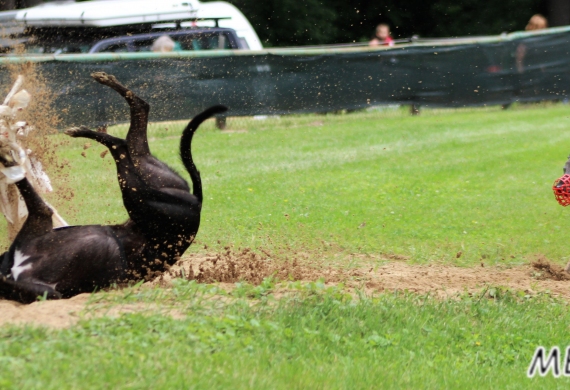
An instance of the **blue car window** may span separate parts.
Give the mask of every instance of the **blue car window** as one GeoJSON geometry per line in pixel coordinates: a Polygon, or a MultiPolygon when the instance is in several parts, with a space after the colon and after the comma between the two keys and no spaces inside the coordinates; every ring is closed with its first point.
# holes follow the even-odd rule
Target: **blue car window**
{"type": "Polygon", "coordinates": [[[99,50],[99,52],[110,52],[117,53],[128,52],[128,50],[127,43],[113,43],[115,44],[110,44],[110,45],[99,50]]]}

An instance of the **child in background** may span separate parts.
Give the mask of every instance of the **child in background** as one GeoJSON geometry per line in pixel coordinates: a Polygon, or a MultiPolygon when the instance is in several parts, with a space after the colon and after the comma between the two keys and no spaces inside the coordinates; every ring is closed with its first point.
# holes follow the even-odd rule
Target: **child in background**
{"type": "Polygon", "coordinates": [[[377,26],[376,29],[375,36],[369,43],[370,46],[376,46],[383,45],[392,46],[394,45],[394,41],[390,34],[390,29],[389,25],[382,23],[377,26]]]}

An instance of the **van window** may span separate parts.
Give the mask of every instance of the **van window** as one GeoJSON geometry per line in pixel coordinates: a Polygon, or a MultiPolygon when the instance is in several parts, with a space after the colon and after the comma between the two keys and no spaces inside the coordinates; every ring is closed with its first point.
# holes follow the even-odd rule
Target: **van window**
{"type": "Polygon", "coordinates": [[[115,43],[101,49],[100,52],[106,52],[121,53],[128,52],[128,48],[126,43],[115,43]]]}
{"type": "Polygon", "coordinates": [[[133,47],[135,52],[147,52],[152,51],[152,46],[155,40],[156,39],[150,38],[152,39],[134,40],[133,43],[133,47]]]}
{"type": "MultiPolygon", "coordinates": [[[[167,34],[174,42],[174,51],[213,50],[232,49],[230,37],[227,33],[219,32],[192,32],[188,34],[167,34]]],[[[153,44],[161,36],[147,37],[138,37],[134,36],[130,38],[121,37],[119,42],[108,43],[107,46],[101,46],[96,49],[97,52],[151,52],[153,44]]]]}
{"type": "Polygon", "coordinates": [[[84,53],[88,53],[90,46],[83,44],[66,44],[68,45],[63,44],[59,45],[55,44],[29,43],[25,45],[27,53],[34,54],[69,54],[84,53]]]}
{"type": "Polygon", "coordinates": [[[210,50],[231,49],[231,43],[229,39],[226,34],[220,33],[211,33],[207,34],[194,34],[182,36],[176,36],[179,42],[182,50],[210,50]]]}

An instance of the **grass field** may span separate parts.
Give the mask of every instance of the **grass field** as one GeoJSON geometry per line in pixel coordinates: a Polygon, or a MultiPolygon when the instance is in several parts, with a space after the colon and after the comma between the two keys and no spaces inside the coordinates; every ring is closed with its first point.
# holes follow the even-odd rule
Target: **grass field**
{"type": "Polygon", "coordinates": [[[172,290],[153,290],[124,296],[98,297],[98,304],[120,302],[159,305],[163,310],[172,307],[185,319],[175,319],[151,309],[146,313],[124,315],[118,319],[103,318],[84,321],[72,328],[58,331],[29,328],[0,328],[1,388],[58,389],[85,389],[132,388],[136,389],[237,388],[265,389],[318,388],[345,389],[368,388],[503,388],[507,389],[568,387],[568,379],[541,378],[527,379],[525,373],[536,345],[565,345],[570,317],[566,304],[542,296],[528,300],[508,296],[495,300],[465,298],[459,301],[437,301],[424,296],[383,294],[375,298],[352,299],[337,288],[325,288],[318,283],[293,287],[296,294],[286,298],[275,299],[261,289],[256,290],[261,299],[241,298],[239,292],[250,293],[253,288],[243,285],[234,291],[233,296],[220,301],[221,292],[210,286],[180,281],[172,290]]]}
{"type": "MultiPolygon", "coordinates": [[[[247,133],[219,133],[211,124],[198,133],[193,146],[195,159],[204,179],[205,200],[199,242],[214,248],[232,243],[237,246],[256,247],[283,245],[314,250],[332,250],[350,253],[394,253],[411,256],[414,262],[449,261],[472,265],[484,257],[489,263],[520,262],[527,256],[540,253],[558,262],[567,262],[566,210],[553,201],[552,182],[562,174],[562,167],[570,150],[570,108],[561,105],[545,109],[440,111],[426,112],[421,117],[410,117],[403,111],[349,115],[314,116],[276,120],[265,128],[254,123],[247,133]],[[456,261],[459,250],[464,255],[456,261]]],[[[87,210],[72,216],[73,223],[119,222],[126,218],[114,174],[114,165],[109,157],[102,160],[99,155],[104,149],[98,146],[86,150],[87,159],[81,156],[85,142],[78,140],[61,152],[71,163],[75,203],[87,210]]],[[[179,126],[153,127],[151,147],[157,156],[182,172],[177,153],[179,126]]],[[[240,121],[246,130],[248,122],[240,121]]]]}
{"type": "MultiPolygon", "coordinates": [[[[326,261],[341,261],[351,254],[396,254],[408,257],[410,263],[449,263],[464,266],[494,265],[511,266],[526,263],[540,254],[561,265],[568,262],[567,211],[555,202],[551,189],[570,151],[570,107],[563,105],[531,106],[512,109],[426,110],[418,117],[409,117],[403,110],[342,115],[310,115],[257,122],[242,120],[228,132],[219,132],[209,123],[197,134],[193,147],[194,157],[204,179],[205,200],[198,242],[188,252],[218,251],[228,245],[307,252],[326,261]]],[[[570,319],[567,302],[544,293],[534,295],[492,287],[493,294],[468,295],[450,301],[406,293],[365,294],[316,282],[280,283],[267,279],[260,287],[241,283],[226,292],[214,286],[178,280],[172,289],[132,289],[94,295],[86,310],[103,305],[129,304],[142,309],[116,318],[84,318],[79,324],[63,330],[8,326],[0,327],[0,388],[381,388],[567,388],[568,378],[526,378],[526,370],[537,345],[565,347],[570,319]]],[[[72,167],[67,186],[74,191],[73,207],[52,199],[69,222],[80,224],[124,221],[125,217],[111,159],[99,157],[104,148],[93,144],[85,150],[85,141],[73,140],[59,151],[72,167]]],[[[153,125],[151,148],[157,156],[182,172],[176,151],[181,125],[153,125]]],[[[124,134],[124,129],[114,128],[115,134],[124,134]]]]}

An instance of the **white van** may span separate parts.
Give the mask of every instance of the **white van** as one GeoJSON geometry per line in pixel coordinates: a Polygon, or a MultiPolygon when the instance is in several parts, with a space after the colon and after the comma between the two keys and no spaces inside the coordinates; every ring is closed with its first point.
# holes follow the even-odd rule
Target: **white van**
{"type": "Polygon", "coordinates": [[[108,31],[117,30],[116,36],[121,35],[120,31],[126,31],[127,26],[152,26],[152,31],[159,31],[163,29],[177,30],[181,29],[217,27],[235,30],[238,40],[240,49],[261,50],[262,44],[253,28],[247,19],[237,8],[230,4],[222,1],[208,2],[203,3],[196,0],[93,0],[80,2],[70,1],[56,1],[44,3],[38,6],[14,11],[0,12],[0,21],[10,19],[23,24],[31,30],[42,31],[53,29],[67,30],[73,33],[69,37],[73,39],[73,35],[79,34],[83,31],[105,31],[104,38],[108,38],[114,36],[108,31]]]}

